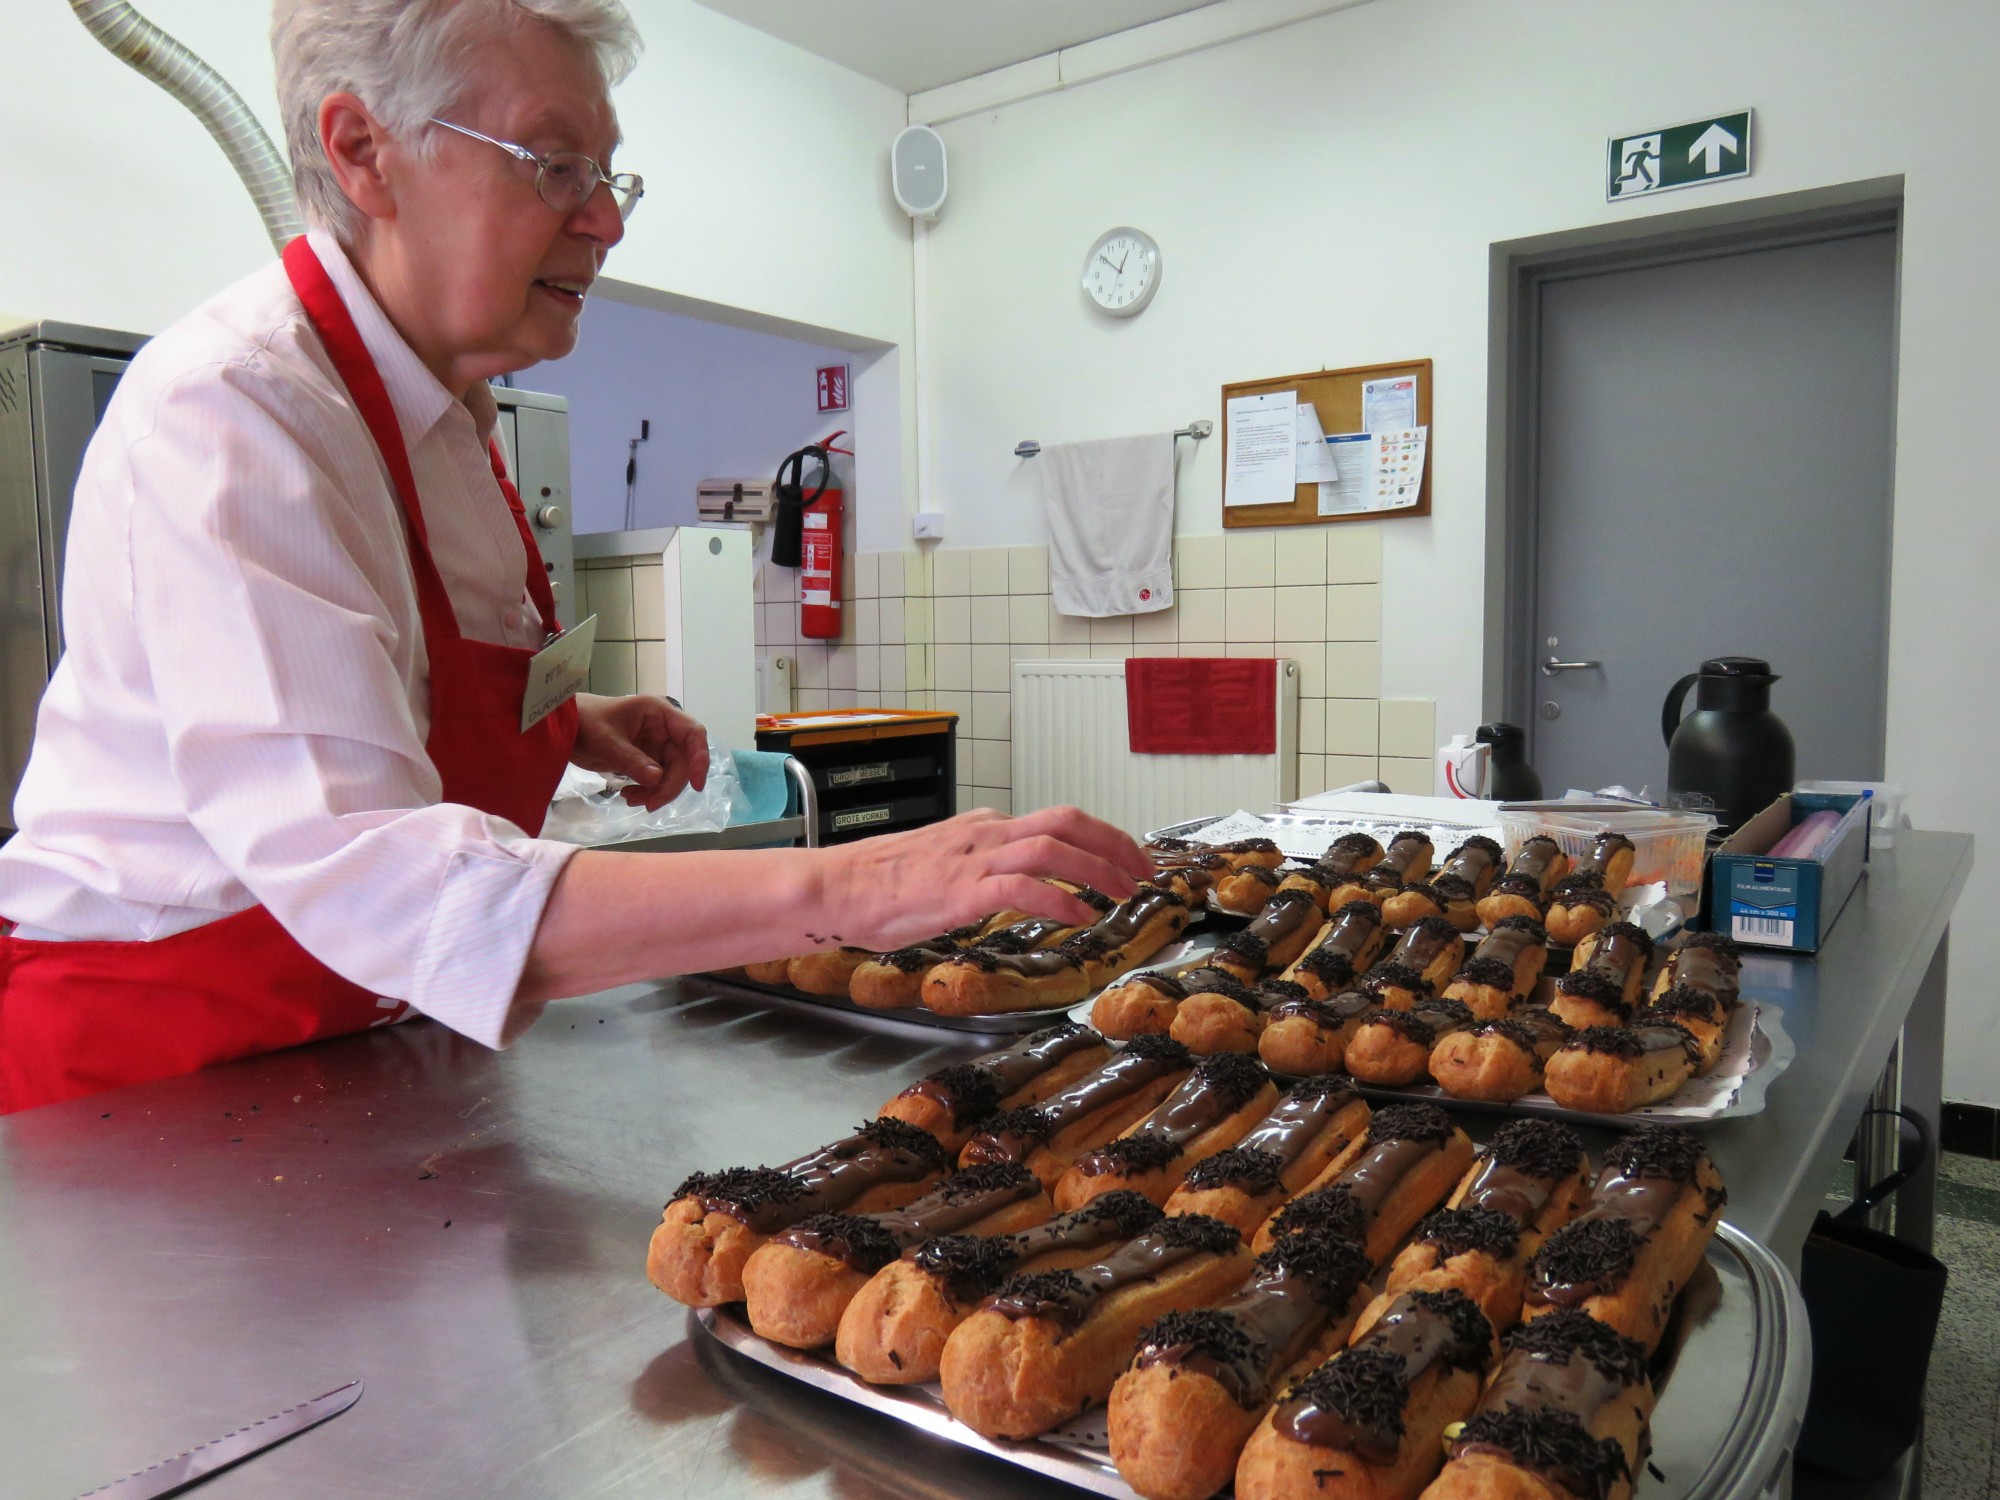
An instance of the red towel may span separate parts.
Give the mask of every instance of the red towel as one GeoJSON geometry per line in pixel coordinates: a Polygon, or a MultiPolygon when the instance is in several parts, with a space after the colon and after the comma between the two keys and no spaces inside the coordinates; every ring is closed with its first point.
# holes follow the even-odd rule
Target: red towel
{"type": "Polygon", "coordinates": [[[1136,754],[1270,755],[1276,752],[1276,658],[1127,658],[1125,665],[1130,750],[1136,754]]]}

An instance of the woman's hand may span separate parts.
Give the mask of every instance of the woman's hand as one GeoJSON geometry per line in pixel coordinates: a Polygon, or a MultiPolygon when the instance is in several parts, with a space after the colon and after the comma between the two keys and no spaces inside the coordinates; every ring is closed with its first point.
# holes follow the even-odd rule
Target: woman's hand
{"type": "Polygon", "coordinates": [[[709,764],[707,737],[703,726],[660,696],[608,697],[580,692],[577,697],[581,728],[570,760],[586,770],[629,778],[635,785],[622,789],[627,803],[654,811],[674,799],[689,786],[704,788],[709,764]]]}
{"type": "Polygon", "coordinates": [[[821,851],[834,865],[824,895],[831,910],[845,913],[835,932],[808,935],[816,942],[887,950],[1006,909],[1088,925],[1099,915],[1084,902],[1046,881],[1053,879],[1089,886],[1121,901],[1154,872],[1150,861],[1127,834],[1073,807],[1054,807],[1016,818],[981,809],[909,832],[877,836],[821,851]]]}

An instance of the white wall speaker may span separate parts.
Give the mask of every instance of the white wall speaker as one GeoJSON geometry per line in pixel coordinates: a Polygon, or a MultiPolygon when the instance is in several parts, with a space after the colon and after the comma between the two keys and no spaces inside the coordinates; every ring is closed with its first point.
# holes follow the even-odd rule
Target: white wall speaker
{"type": "Polygon", "coordinates": [[[912,125],[900,132],[894,140],[891,155],[893,189],[898,204],[913,218],[935,219],[944,202],[947,190],[946,152],[943,140],[935,130],[926,125],[912,125]]]}

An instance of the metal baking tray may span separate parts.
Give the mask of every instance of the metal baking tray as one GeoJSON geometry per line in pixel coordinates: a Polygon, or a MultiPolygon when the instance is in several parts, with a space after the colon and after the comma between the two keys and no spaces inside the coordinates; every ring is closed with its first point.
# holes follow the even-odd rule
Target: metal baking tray
{"type": "MultiPolygon", "coordinates": [[[[1725,1221],[1708,1247],[1707,1274],[1697,1273],[1663,1347],[1660,1400],[1652,1421],[1652,1456],[1635,1492],[1635,1500],[1745,1500],[1779,1491],[1802,1420],[1810,1384],[1810,1352],[1804,1306],[1791,1279],[1771,1253],[1725,1221]]],[[[771,1344],[753,1332],[737,1306],[693,1311],[696,1324],[730,1350],[791,1378],[941,1439],[1091,1493],[1139,1500],[1110,1463],[1102,1407],[1040,1439],[1007,1443],[984,1438],[950,1417],[937,1386],[877,1387],[863,1383],[826,1356],[771,1344]]],[[[808,1412],[783,1407],[765,1415],[813,1421],[808,1412]]],[[[925,1466],[921,1454],[907,1451],[906,1461],[913,1474],[925,1466]]]]}
{"type": "MultiPolygon", "coordinates": [[[[720,993],[775,1002],[821,1012],[830,1011],[919,1029],[1002,1035],[1027,1034],[1068,1018],[1080,1006],[1086,1013],[1097,997],[1095,993],[1083,1001],[1007,1013],[961,1017],[944,1016],[919,1005],[889,1010],[863,1007],[843,997],[811,995],[787,986],[761,984],[747,979],[703,974],[690,977],[705,988],[720,993]]],[[[1120,984],[1137,972],[1188,967],[1214,950],[1219,938],[1214,931],[1195,926],[1161,949],[1151,960],[1114,980],[1120,984]]]]}

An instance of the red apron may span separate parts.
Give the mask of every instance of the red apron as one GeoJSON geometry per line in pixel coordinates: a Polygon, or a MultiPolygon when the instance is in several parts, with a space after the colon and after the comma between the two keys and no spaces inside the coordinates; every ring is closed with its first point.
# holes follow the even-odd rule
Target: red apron
{"type": "MultiPolygon", "coordinates": [[[[161,940],[42,942],[0,936],[0,1114],[199,1069],[214,1064],[400,1020],[406,1007],[348,982],[305,951],[260,905],[161,940]]],[[[518,727],[532,651],[463,638],[434,560],[405,444],[383,381],[333,283],[303,236],[282,254],[291,282],[381,453],[401,502],[429,664],[431,725],[425,749],[441,776],[443,801],[472,806],[537,834],[576,739],[578,720],[574,699],[523,734],[518,727]]],[[[557,628],[551,590],[519,497],[494,448],[492,464],[523,541],[529,590],[548,632],[557,628]]]]}

